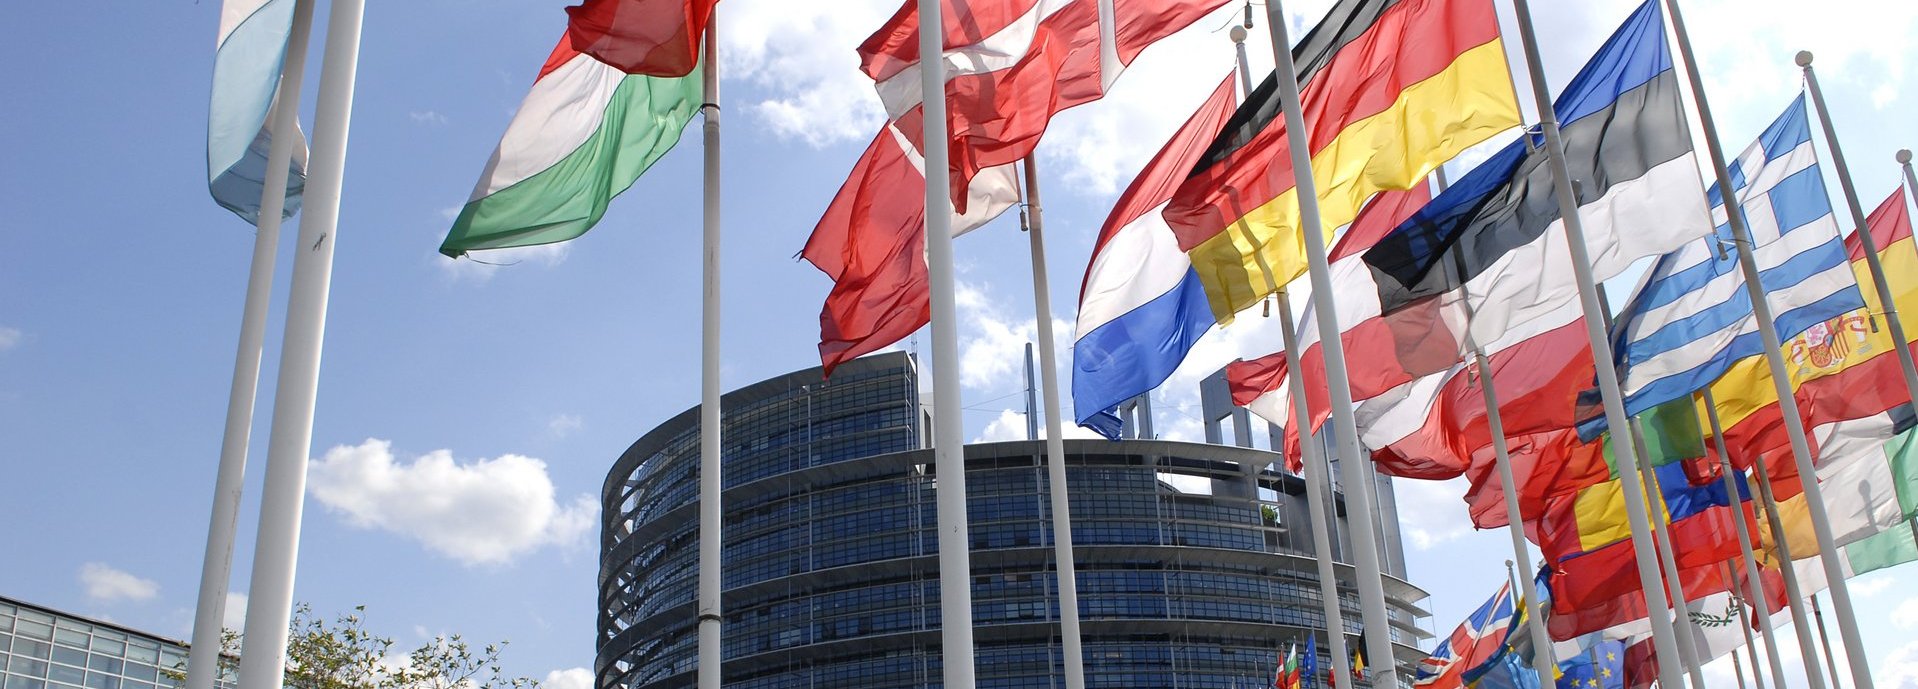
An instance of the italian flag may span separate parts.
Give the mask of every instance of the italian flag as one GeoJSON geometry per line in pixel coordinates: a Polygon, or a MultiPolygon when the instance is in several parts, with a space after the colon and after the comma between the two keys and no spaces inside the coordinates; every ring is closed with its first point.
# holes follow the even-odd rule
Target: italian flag
{"type": "Polygon", "coordinates": [[[563,37],[543,67],[440,248],[441,253],[455,258],[471,250],[532,246],[578,238],[600,220],[613,197],[627,189],[655,162],[677,143],[684,128],[701,104],[701,65],[680,77],[655,77],[629,74],[573,47],[572,41],[563,37]]]}
{"type": "Polygon", "coordinates": [[[1299,660],[1296,644],[1293,644],[1284,657],[1275,677],[1274,684],[1275,689],[1300,689],[1301,683],[1299,660]]]}

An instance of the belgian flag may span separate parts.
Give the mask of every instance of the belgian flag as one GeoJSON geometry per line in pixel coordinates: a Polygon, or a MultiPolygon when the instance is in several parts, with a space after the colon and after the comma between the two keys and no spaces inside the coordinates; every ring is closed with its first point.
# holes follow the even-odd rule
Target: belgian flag
{"type": "MultiPolygon", "coordinates": [[[[1408,189],[1459,152],[1519,123],[1519,115],[1492,0],[1341,0],[1293,50],[1324,226],[1325,234],[1351,222],[1369,197],[1380,191],[1408,189]]],[[[1164,214],[1205,287],[1212,311],[1220,323],[1306,272],[1295,184],[1275,73],[1250,94],[1171,200],[1164,214]]]]}

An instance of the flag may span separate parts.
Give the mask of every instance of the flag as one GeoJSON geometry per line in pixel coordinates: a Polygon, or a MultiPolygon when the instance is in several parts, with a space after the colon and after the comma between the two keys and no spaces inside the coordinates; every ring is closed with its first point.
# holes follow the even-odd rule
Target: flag
{"type": "Polygon", "coordinates": [[[1300,673],[1301,679],[1310,678],[1313,682],[1317,682],[1318,674],[1318,658],[1315,635],[1308,635],[1307,647],[1300,664],[1301,669],[1300,673]]]}
{"type": "Polygon", "coordinates": [[[663,77],[688,76],[698,65],[702,40],[718,0],[585,0],[581,5],[565,8],[570,18],[567,37],[573,48],[627,73],[663,77]]]}
{"type": "MultiPolygon", "coordinates": [[[[1099,21],[1100,8],[1112,9],[1111,0],[972,0],[946,3],[944,56],[955,235],[985,224],[1018,200],[1012,166],[1033,150],[1053,113],[1100,98],[1118,74],[1144,47],[1186,26],[1226,0],[1184,0],[1122,4],[1109,22],[1099,21]]],[[[874,82],[892,119],[867,150],[818,223],[801,254],[835,281],[821,315],[821,358],[825,368],[894,343],[929,322],[929,296],[923,253],[923,201],[900,190],[923,189],[923,110],[920,92],[917,3],[910,0],[859,48],[863,70],[874,82]]]]}
{"type": "MultiPolygon", "coordinates": [[[[1446,342],[1454,351],[1468,351],[1469,344],[1500,341],[1513,328],[1544,332],[1579,319],[1571,258],[1555,197],[1548,152],[1532,137],[1521,137],[1478,166],[1365,254],[1378,286],[1382,311],[1399,343],[1446,342]]],[[[1646,1],[1609,39],[1555,101],[1567,162],[1574,180],[1594,278],[1602,280],[1617,274],[1639,258],[1662,254],[1711,231],[1703,198],[1691,190],[1698,177],[1677,80],[1665,41],[1658,3],[1646,1]]]]}
{"type": "Polygon", "coordinates": [[[1514,603],[1510,584],[1505,584],[1471,614],[1418,665],[1412,685],[1423,689],[1455,689],[1464,686],[1466,672],[1489,662],[1509,640],[1518,611],[1514,603]]]}
{"type": "Polygon", "coordinates": [[[1616,640],[1601,640],[1592,645],[1581,654],[1567,658],[1559,663],[1560,676],[1556,684],[1557,689],[1624,689],[1624,668],[1625,642],[1616,640]]]}
{"type": "Polygon", "coordinates": [[[1321,228],[1301,228],[1276,73],[1255,89],[1176,194],[1164,214],[1205,285],[1214,316],[1223,324],[1239,311],[1306,272],[1300,233],[1306,229],[1328,233],[1352,221],[1366,200],[1378,191],[1411,188],[1444,161],[1520,121],[1491,0],[1341,0],[1293,50],[1323,222],[1321,228]]]}
{"type": "Polygon", "coordinates": [[[701,103],[701,76],[697,71],[674,79],[632,75],[575,49],[570,39],[562,39],[548,58],[439,249],[442,254],[456,258],[472,250],[530,246],[570,240],[584,234],[602,218],[612,198],[630,187],[650,166],[672,148],[701,103]]]}
{"type": "Polygon", "coordinates": [[[1273,686],[1277,689],[1301,689],[1299,659],[1295,642],[1280,659],[1280,664],[1275,674],[1273,686]]]}
{"type": "MultiPolygon", "coordinates": [[[[257,225],[271,139],[271,122],[293,18],[296,0],[226,0],[222,6],[210,100],[207,145],[209,190],[217,204],[257,225]]],[[[287,183],[283,217],[292,217],[300,207],[305,178],[306,144],[297,130],[287,183]]]]}
{"type": "MultiPolygon", "coordinates": [[[[1115,2],[1111,0],[945,0],[942,26],[952,197],[957,212],[966,212],[971,178],[981,170],[1018,161],[1033,151],[1054,114],[1101,98],[1119,75],[1147,46],[1174,33],[1225,4],[1229,0],[1156,0],[1152,2],[1115,2]]],[[[918,0],[906,0],[897,12],[859,47],[862,71],[872,79],[889,116],[912,143],[919,145],[923,123],[923,87],[920,72],[918,0]]]]}
{"type": "Polygon", "coordinates": [[[1846,561],[1855,574],[1859,575],[1918,560],[1918,542],[1914,542],[1911,522],[1906,522],[1845,547],[1846,561]]]}
{"type": "MultiPolygon", "coordinates": [[[[1835,545],[1843,547],[1908,523],[1918,512],[1912,493],[1918,490],[1918,435],[1909,406],[1900,406],[1895,412],[1820,427],[1820,458],[1827,463],[1816,472],[1827,497],[1827,514],[1835,545]]],[[[1811,526],[1810,508],[1802,492],[1776,501],[1776,515],[1794,559],[1813,558],[1822,552],[1811,526]]],[[[1775,559],[1775,541],[1768,525],[1770,514],[1761,515],[1761,561],[1771,564],[1775,559]]]]}
{"type": "MultiPolygon", "coordinates": [[[[1889,329],[1878,324],[1876,315],[1884,312],[1875,289],[1860,289],[1866,307],[1812,327],[1785,343],[1786,361],[1803,421],[1808,429],[1887,410],[1908,398],[1889,329]]],[[[1711,387],[1726,434],[1726,446],[1735,462],[1746,464],[1751,458],[1789,448],[1768,367],[1763,359],[1751,358],[1737,362],[1711,387]]],[[[1870,214],[1867,225],[1878,245],[1896,307],[1901,313],[1918,307],[1918,281],[1908,276],[1918,275],[1918,250],[1914,250],[1910,223],[1901,189],[1870,214]]],[[[1861,286],[1872,279],[1860,237],[1855,233],[1846,239],[1853,275],[1861,286]]],[[[1782,495],[1795,494],[1796,466],[1786,461],[1773,469],[1782,495]]]]}
{"type": "Polygon", "coordinates": [[[1119,431],[1117,417],[1109,411],[1117,404],[1159,386],[1173,372],[1213,321],[1197,276],[1160,214],[1176,186],[1237,105],[1231,73],[1153,158],[1120,197],[1097,238],[1080,293],[1073,361],[1072,394],[1079,423],[1115,439],[1119,431]]]}
{"type": "Polygon", "coordinates": [[[1365,680],[1365,669],[1367,658],[1367,644],[1364,631],[1359,634],[1357,642],[1352,649],[1353,658],[1351,665],[1351,671],[1354,678],[1360,680],[1365,680]]]}
{"type": "MultiPolygon", "coordinates": [[[[1609,433],[1589,443],[1579,438],[1568,413],[1556,417],[1565,425],[1548,431],[1526,432],[1527,426],[1509,427],[1507,433],[1525,433],[1506,438],[1519,497],[1522,523],[1537,521],[1554,498],[1561,498],[1617,477],[1614,449],[1609,433]]],[[[1706,457],[1701,430],[1689,400],[1655,407],[1639,417],[1644,428],[1645,455],[1657,465],[1706,457]]],[[[1491,442],[1487,436],[1473,453],[1466,500],[1476,528],[1495,528],[1509,523],[1494,451],[1482,444],[1491,442]]],[[[1591,372],[1588,346],[1573,371],[1584,378],[1555,375],[1555,387],[1538,396],[1509,400],[1501,395],[1501,411],[1516,412],[1520,419],[1532,418],[1537,412],[1530,399],[1545,398],[1547,405],[1557,405],[1569,413],[1574,390],[1589,384],[1591,372]]],[[[1584,338],[1582,324],[1575,323],[1560,329],[1563,339],[1584,338]]],[[[1577,351],[1578,345],[1568,341],[1564,351],[1577,351]]]]}
{"type": "MultiPolygon", "coordinates": [[[[1727,372],[1735,361],[1764,353],[1728,224],[1722,224],[1710,237],[1689,243],[1660,258],[1616,321],[1613,338],[1628,414],[1692,394],[1727,372]]],[[[1802,95],[1730,166],[1736,201],[1750,231],[1749,243],[1781,338],[1788,338],[1865,305],[1849,266],[1812,145],[1804,99],[1802,95]]],[[[1602,414],[1580,426],[1587,438],[1604,425],[1602,414]]],[[[1724,217],[1725,205],[1714,187],[1710,196],[1716,217],[1724,217]]]]}
{"type": "Polygon", "coordinates": [[[1466,686],[1476,689],[1539,689],[1541,681],[1536,671],[1524,662],[1523,658],[1508,645],[1501,648],[1499,653],[1489,662],[1473,671],[1466,686]]]}
{"type": "MultiPolygon", "coordinates": [[[[835,281],[820,315],[820,356],[828,375],[839,364],[901,340],[930,321],[930,292],[923,231],[925,204],[922,196],[898,193],[900,189],[924,189],[923,158],[895,127],[886,126],[868,147],[808,239],[800,255],[835,281]]],[[[986,224],[1020,199],[1013,167],[1009,165],[986,170],[974,179],[969,191],[973,199],[967,212],[955,213],[950,226],[955,236],[986,224]]]]}

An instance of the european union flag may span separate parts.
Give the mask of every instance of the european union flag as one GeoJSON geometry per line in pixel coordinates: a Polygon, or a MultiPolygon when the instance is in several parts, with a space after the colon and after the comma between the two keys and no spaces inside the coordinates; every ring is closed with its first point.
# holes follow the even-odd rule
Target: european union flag
{"type": "Polygon", "coordinates": [[[1562,675],[1555,684],[1558,689],[1623,689],[1625,685],[1623,669],[1625,660],[1624,643],[1620,641],[1600,641],[1578,656],[1566,659],[1558,665],[1562,675]]]}

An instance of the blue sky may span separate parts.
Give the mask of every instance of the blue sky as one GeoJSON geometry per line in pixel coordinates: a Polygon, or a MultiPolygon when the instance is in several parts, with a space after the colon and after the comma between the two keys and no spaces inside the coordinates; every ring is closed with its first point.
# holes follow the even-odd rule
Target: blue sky
{"type": "MultiPolygon", "coordinates": [[[[367,7],[296,597],[327,611],[367,604],[371,625],[409,642],[456,630],[471,639],[510,639],[508,669],[574,689],[591,663],[597,491],[613,458],[641,433],[697,401],[698,151],[695,133],[617,202],[599,228],[573,244],[490,259],[518,262],[499,268],[443,259],[433,251],[563,25],[562,1],[416,0],[367,7]]],[[[0,20],[0,57],[14,65],[0,122],[0,460],[2,593],[184,638],[189,626],[253,232],[208,199],[203,181],[206,102],[219,2],[17,3],[0,20]]],[[[728,388],[815,363],[816,316],[828,283],[794,256],[881,116],[851,49],[897,5],[887,0],[721,2],[726,105],[725,382],[728,388]]],[[[1808,13],[1787,0],[1687,2],[1727,146],[1735,152],[1779,111],[1800,85],[1790,54],[1813,48],[1866,204],[1876,204],[1896,183],[1891,151],[1918,144],[1918,79],[1906,41],[1918,28],[1918,8],[1903,0],[1833,0],[1808,13]]],[[[1144,53],[1108,99],[1060,116],[1041,149],[1056,313],[1068,337],[1077,285],[1093,236],[1119,189],[1232,64],[1223,29],[1235,7],[1144,53]]],[[[1022,431],[1018,352],[1033,333],[1024,236],[1006,218],[959,241],[968,438],[1022,431]]],[[[1413,579],[1433,592],[1434,628],[1445,632],[1503,581],[1506,534],[1470,531],[1455,483],[1400,483],[1413,579]]],[[[1875,666],[1887,682],[1918,683],[1917,598],[1904,591],[1914,573],[1896,570],[1854,582],[1875,666]]],[[[1158,428],[1169,437],[1199,438],[1196,382],[1230,360],[1276,347],[1271,330],[1253,323],[1213,335],[1157,397],[1158,428]]],[[[1626,0],[1538,4],[1551,80],[1561,84],[1628,9],[1626,0]]],[[[280,261],[236,565],[236,592],[245,590],[290,259],[280,261]]],[[[321,41],[316,37],[304,109],[309,128],[321,41]]],[[[1316,17],[1329,1],[1291,3],[1294,15],[1316,17]]],[[[1262,33],[1254,33],[1254,66],[1269,67],[1262,33]]]]}

